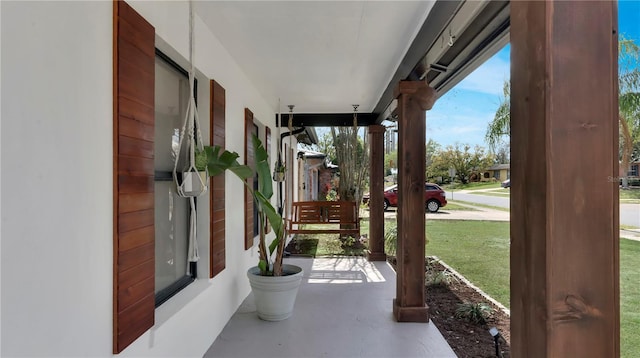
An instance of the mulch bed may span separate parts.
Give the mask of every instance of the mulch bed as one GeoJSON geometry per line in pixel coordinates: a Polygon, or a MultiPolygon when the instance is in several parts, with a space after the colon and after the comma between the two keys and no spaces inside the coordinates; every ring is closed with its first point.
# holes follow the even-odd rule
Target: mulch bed
{"type": "MultiPolygon", "coordinates": [[[[461,281],[453,280],[446,285],[432,285],[426,286],[426,298],[432,322],[434,323],[458,357],[464,358],[471,357],[496,357],[494,341],[488,330],[492,327],[496,327],[504,338],[500,343],[501,352],[503,357],[510,357],[509,345],[510,339],[510,317],[498,307],[489,302],[479,293],[461,281]],[[484,302],[494,309],[486,324],[478,325],[460,318],[456,318],[455,314],[459,304],[465,302],[484,302]]],[[[445,271],[444,267],[436,262],[432,262],[430,270],[445,271]]],[[[395,266],[393,258],[390,263],[395,266]]]]}

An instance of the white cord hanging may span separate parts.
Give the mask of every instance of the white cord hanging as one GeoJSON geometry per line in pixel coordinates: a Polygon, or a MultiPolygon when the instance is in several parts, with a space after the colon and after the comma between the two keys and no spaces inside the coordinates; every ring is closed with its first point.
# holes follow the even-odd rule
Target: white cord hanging
{"type": "Polygon", "coordinates": [[[207,190],[208,174],[208,169],[200,170],[196,167],[196,150],[200,153],[204,151],[203,141],[201,135],[199,121],[195,99],[195,71],[194,60],[195,56],[194,35],[194,13],[192,1],[189,1],[189,47],[190,51],[189,58],[190,65],[189,74],[189,82],[190,94],[184,122],[180,132],[180,137],[173,170],[173,178],[177,188],[177,194],[182,197],[189,198],[191,211],[189,237],[187,273],[190,269],[190,263],[199,261],[199,257],[197,241],[197,214],[196,210],[195,197],[205,194],[207,190]],[[178,166],[183,148],[187,155],[187,164],[181,168],[182,177],[179,181],[178,174],[178,166]]]}
{"type": "Polygon", "coordinates": [[[184,122],[180,132],[180,137],[178,149],[174,164],[173,177],[177,187],[178,196],[187,197],[194,197],[202,195],[207,192],[207,187],[208,171],[205,166],[204,171],[199,171],[196,167],[196,150],[201,153],[204,149],[195,99],[195,79],[194,56],[195,52],[194,39],[194,14],[192,0],[189,4],[190,15],[189,20],[190,30],[189,35],[190,61],[189,80],[190,94],[184,122]],[[182,180],[178,180],[178,167],[183,147],[187,155],[187,164],[182,172],[182,180]]]}

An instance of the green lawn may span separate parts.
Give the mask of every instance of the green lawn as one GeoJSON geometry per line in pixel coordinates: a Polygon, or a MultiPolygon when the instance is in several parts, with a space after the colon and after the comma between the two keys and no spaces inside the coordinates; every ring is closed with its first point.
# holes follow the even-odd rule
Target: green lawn
{"type": "Polygon", "coordinates": [[[626,190],[620,189],[619,194],[620,192],[619,196],[621,200],[628,199],[640,199],[640,189],[636,188],[632,189],[628,189],[626,190]]]}
{"type": "Polygon", "coordinates": [[[509,222],[471,221],[445,220],[434,221],[428,222],[427,229],[428,242],[425,254],[437,256],[458,271],[468,279],[481,288],[488,294],[508,307],[509,303],[509,222]]]}
{"type": "Polygon", "coordinates": [[[640,255],[640,242],[624,239],[620,243],[620,284],[621,296],[620,300],[621,320],[621,349],[622,357],[640,357],[640,255]]]}
{"type": "Polygon", "coordinates": [[[478,210],[472,207],[469,207],[457,204],[449,200],[446,206],[441,208],[440,210],[448,211],[453,210],[473,211],[478,211],[478,210]]]}

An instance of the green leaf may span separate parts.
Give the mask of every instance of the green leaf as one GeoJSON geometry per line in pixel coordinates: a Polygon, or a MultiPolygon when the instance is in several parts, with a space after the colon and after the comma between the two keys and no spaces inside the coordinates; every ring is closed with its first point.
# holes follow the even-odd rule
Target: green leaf
{"type": "Polygon", "coordinates": [[[258,210],[264,213],[269,221],[269,223],[273,229],[276,237],[269,246],[269,254],[273,254],[274,250],[278,243],[284,236],[284,224],[283,219],[277,211],[272,205],[270,201],[261,193],[258,190],[253,193],[255,199],[258,204],[259,208],[258,210]]]}
{"type": "Polygon", "coordinates": [[[257,136],[253,135],[253,143],[255,159],[255,165],[256,171],[258,175],[258,191],[262,193],[269,200],[273,195],[273,187],[269,162],[268,158],[268,154],[266,150],[257,136]]]}
{"type": "Polygon", "coordinates": [[[258,264],[258,267],[262,273],[267,272],[267,262],[264,260],[260,260],[258,264]]]}
{"type": "Polygon", "coordinates": [[[239,164],[237,160],[240,156],[235,152],[226,151],[220,153],[221,148],[218,146],[211,147],[209,146],[204,148],[207,158],[207,165],[210,176],[215,176],[223,173],[224,171],[229,170],[241,179],[244,180],[253,176],[253,172],[251,168],[245,165],[239,164]]]}

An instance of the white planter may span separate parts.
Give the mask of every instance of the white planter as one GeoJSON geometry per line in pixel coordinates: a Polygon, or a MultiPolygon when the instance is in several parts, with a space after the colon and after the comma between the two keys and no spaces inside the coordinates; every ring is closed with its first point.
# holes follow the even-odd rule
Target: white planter
{"type": "Polygon", "coordinates": [[[188,195],[193,194],[197,195],[207,190],[207,181],[206,172],[202,171],[203,172],[183,172],[182,177],[182,186],[184,193],[188,195]],[[205,183],[203,188],[202,183],[205,183]]]}
{"type": "Polygon", "coordinates": [[[284,264],[283,271],[286,275],[280,276],[261,276],[258,266],[249,269],[247,273],[254,297],[259,318],[268,321],[279,321],[287,319],[292,315],[296,297],[303,275],[303,269],[297,266],[284,264]]]}

